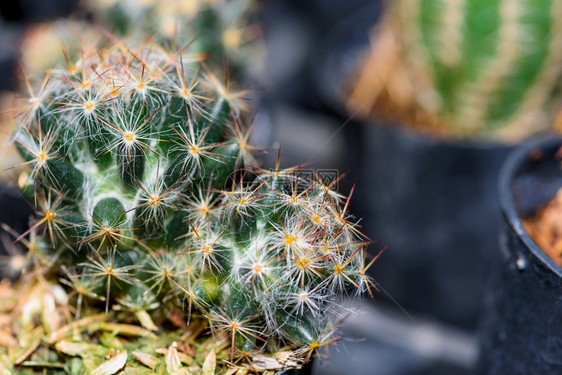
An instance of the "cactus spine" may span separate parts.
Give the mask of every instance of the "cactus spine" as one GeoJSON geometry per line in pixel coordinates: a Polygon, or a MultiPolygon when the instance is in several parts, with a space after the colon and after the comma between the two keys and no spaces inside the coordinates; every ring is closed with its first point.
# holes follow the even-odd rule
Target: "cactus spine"
{"type": "Polygon", "coordinates": [[[251,180],[238,171],[253,166],[252,147],[248,144],[249,130],[245,130],[243,92],[236,92],[223,83],[204,65],[190,61],[182,51],[167,51],[151,40],[138,48],[116,41],[106,47],[87,49],[74,69],[54,69],[47,74],[39,91],[33,92],[19,116],[14,140],[29,170],[20,180],[24,193],[37,205],[37,219],[29,233],[44,230],[46,234],[30,252],[31,263],[55,271],[56,265],[65,272],[61,275],[80,297],[77,301],[78,312],[84,305],[131,312],[150,329],[156,329],[152,318],[180,309],[187,322],[194,313],[207,317],[214,333],[225,333],[230,339],[230,360],[288,346],[305,359],[321,346],[333,341],[343,296],[370,292],[374,285],[366,273],[365,239],[347,213],[347,200],[316,179],[305,180],[294,170],[258,170],[251,180]]]}

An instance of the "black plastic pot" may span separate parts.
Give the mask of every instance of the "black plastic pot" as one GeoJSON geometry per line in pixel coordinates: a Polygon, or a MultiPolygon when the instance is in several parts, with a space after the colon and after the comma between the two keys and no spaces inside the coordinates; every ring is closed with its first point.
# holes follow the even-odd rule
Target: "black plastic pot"
{"type": "MultiPolygon", "coordinates": [[[[5,223],[18,233],[22,233],[26,231],[28,227],[29,218],[32,213],[31,207],[23,197],[18,189],[1,185],[0,186],[0,223],[5,223]]],[[[6,250],[4,248],[3,241],[0,241],[0,255],[6,254],[6,250]]],[[[1,271],[0,273],[0,279],[2,276],[1,271]]],[[[4,231],[0,231],[1,234],[4,231]]]]}
{"type": "Polygon", "coordinates": [[[0,2],[0,17],[11,22],[32,22],[43,21],[69,15],[75,7],[79,0],[15,0],[13,1],[4,1],[0,2]]]}
{"type": "MultiPolygon", "coordinates": [[[[363,23],[369,25],[376,21],[380,15],[383,1],[379,0],[261,0],[264,10],[260,15],[260,21],[267,46],[267,60],[265,76],[261,85],[265,87],[267,94],[276,100],[294,105],[300,108],[315,110],[324,110],[322,96],[317,90],[318,86],[315,81],[315,75],[321,67],[325,48],[330,48],[333,42],[334,27],[340,24],[342,19],[346,19],[355,13],[357,9],[370,9],[363,23]]],[[[351,25],[361,32],[365,27],[357,25],[351,25]]]]}
{"type": "Polygon", "coordinates": [[[497,173],[511,147],[500,144],[444,142],[407,132],[392,124],[378,123],[349,124],[356,128],[350,136],[350,150],[356,150],[355,169],[362,173],[355,173],[357,184],[353,210],[362,218],[365,233],[389,248],[372,267],[372,274],[389,295],[409,312],[430,315],[442,321],[473,330],[476,326],[482,309],[487,280],[499,263],[500,258],[497,249],[498,224],[501,218],[497,195],[497,173]]]}
{"type": "Polygon", "coordinates": [[[278,375],[311,375],[312,373],[312,369],[314,361],[314,359],[313,359],[308,362],[300,369],[295,369],[283,371],[277,374],[278,375]]]}
{"type": "Polygon", "coordinates": [[[500,201],[505,220],[500,239],[500,247],[503,257],[503,265],[487,300],[487,310],[482,327],[479,374],[562,374],[562,275],[562,269],[541,250],[524,230],[520,218],[531,214],[539,207],[553,198],[557,190],[562,187],[561,159],[555,155],[562,145],[562,138],[552,138],[547,140],[526,144],[515,151],[506,162],[500,175],[499,188],[500,201]]]}
{"type": "Polygon", "coordinates": [[[500,264],[496,249],[498,225],[501,217],[496,188],[497,174],[511,147],[491,142],[443,141],[410,130],[405,125],[382,121],[357,119],[345,109],[345,87],[361,56],[368,51],[369,33],[376,22],[377,6],[365,8],[335,27],[333,41],[326,46],[316,80],[327,106],[341,119],[348,143],[349,166],[353,170],[348,179],[357,184],[352,203],[352,211],[362,218],[363,232],[379,242],[380,246],[370,246],[375,251],[387,244],[388,249],[372,268],[372,274],[391,297],[378,299],[393,304],[395,300],[409,312],[428,316],[475,332],[482,309],[486,282],[492,270],[500,264]]]}

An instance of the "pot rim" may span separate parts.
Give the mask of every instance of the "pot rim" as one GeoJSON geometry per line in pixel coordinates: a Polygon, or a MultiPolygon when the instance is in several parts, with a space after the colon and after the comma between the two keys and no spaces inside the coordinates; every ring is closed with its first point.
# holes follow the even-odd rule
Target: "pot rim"
{"type": "Polygon", "coordinates": [[[422,130],[417,130],[410,125],[394,119],[388,119],[380,117],[365,118],[355,117],[353,119],[356,123],[360,123],[364,126],[380,126],[393,132],[398,133],[413,142],[431,147],[437,147],[464,150],[479,150],[483,151],[500,149],[509,150],[517,146],[518,142],[504,142],[484,137],[478,137],[474,138],[466,137],[436,137],[430,132],[422,130]]]}
{"type": "Polygon", "coordinates": [[[515,232],[526,247],[541,263],[547,267],[559,277],[562,278],[562,267],[555,263],[535,242],[526,231],[523,226],[522,222],[515,208],[514,200],[511,188],[514,179],[524,161],[526,161],[531,151],[537,148],[541,150],[549,149],[556,146],[562,146],[562,136],[551,137],[528,141],[524,143],[509,154],[501,169],[499,174],[498,187],[499,202],[504,216],[511,229],[515,232]]]}

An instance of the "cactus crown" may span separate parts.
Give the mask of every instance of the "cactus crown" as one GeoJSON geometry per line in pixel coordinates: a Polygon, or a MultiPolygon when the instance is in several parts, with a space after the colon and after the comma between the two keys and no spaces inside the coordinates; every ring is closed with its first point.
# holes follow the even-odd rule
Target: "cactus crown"
{"type": "Polygon", "coordinates": [[[86,50],[72,69],[54,69],[47,73],[38,91],[32,91],[19,117],[14,139],[28,169],[19,180],[24,192],[36,204],[37,218],[29,232],[19,238],[29,246],[29,258],[37,266],[52,269],[55,263],[65,272],[61,275],[78,294],[78,313],[84,305],[129,311],[143,317],[144,326],[152,330],[151,318],[179,308],[187,321],[193,313],[208,317],[213,332],[227,334],[231,339],[231,359],[263,350],[274,351],[288,345],[304,357],[330,341],[340,315],[343,296],[371,290],[375,286],[366,274],[365,239],[347,212],[347,200],[317,179],[299,178],[297,169],[258,170],[253,174],[239,172],[253,165],[252,148],[248,143],[249,131],[243,128],[245,106],[240,92],[234,92],[205,66],[191,60],[182,50],[170,52],[150,41],[137,48],[115,41],[108,46],[86,50]],[[47,235],[35,237],[40,230],[47,235]]]}

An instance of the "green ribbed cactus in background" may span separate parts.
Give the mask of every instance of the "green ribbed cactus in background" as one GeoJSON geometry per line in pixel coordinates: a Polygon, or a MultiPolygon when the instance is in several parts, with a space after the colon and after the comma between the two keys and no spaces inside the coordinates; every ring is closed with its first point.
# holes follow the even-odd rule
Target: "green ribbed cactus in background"
{"type": "MultiPolygon", "coordinates": [[[[243,92],[233,92],[204,65],[191,61],[185,51],[167,51],[151,40],[137,48],[115,40],[107,46],[86,49],[76,67],[51,70],[36,91],[30,90],[30,96],[18,116],[14,139],[28,169],[20,178],[20,186],[37,208],[37,217],[29,232],[17,238],[30,249],[20,269],[39,268],[42,274],[60,276],[76,295],[73,301],[76,315],[95,312],[124,312],[134,317],[148,330],[166,330],[157,323],[179,311],[179,321],[190,322],[193,316],[204,316],[215,335],[228,337],[229,361],[252,357],[258,353],[273,353],[289,348],[297,360],[306,359],[320,347],[333,341],[336,327],[343,314],[342,297],[371,291],[374,285],[366,273],[365,238],[350,219],[346,199],[316,179],[300,178],[296,169],[270,171],[255,169],[253,175],[241,171],[253,167],[252,147],[249,143],[243,92]]],[[[71,328],[50,340],[52,344],[72,337],[71,328]]],[[[95,361],[85,368],[102,365],[95,361]]]]}
{"type": "Polygon", "coordinates": [[[562,3],[555,0],[399,0],[392,9],[395,20],[393,27],[403,53],[404,69],[413,87],[416,103],[429,115],[452,128],[457,127],[460,132],[495,132],[508,138],[516,138],[551,126],[554,104],[559,104],[560,99],[552,96],[562,73],[562,3]]]}
{"type": "MultiPolygon", "coordinates": [[[[112,0],[98,1],[86,0],[82,4],[86,10],[91,10],[95,21],[119,35],[134,36],[140,32],[152,35],[158,40],[167,41],[180,40],[186,43],[191,42],[190,51],[208,55],[207,64],[221,66],[227,60],[236,73],[247,72],[249,56],[255,56],[257,47],[256,39],[260,33],[257,24],[250,21],[251,15],[256,5],[253,0],[146,0],[142,1],[130,0],[112,0]]],[[[253,69],[255,69],[259,59],[254,59],[253,69]]],[[[141,38],[146,36],[142,33],[141,38]]]]}
{"type": "Polygon", "coordinates": [[[259,25],[253,20],[256,4],[251,0],[141,0],[106,0],[102,1],[84,0],[78,3],[77,10],[70,17],[30,26],[26,29],[21,48],[21,59],[27,73],[47,71],[54,62],[67,62],[69,69],[80,57],[80,47],[94,43],[105,32],[109,32],[118,37],[123,37],[140,42],[148,38],[152,38],[162,44],[184,46],[189,44],[189,50],[194,58],[204,61],[215,70],[220,69],[228,62],[228,72],[232,78],[252,76],[262,69],[263,54],[264,50],[259,25]],[[59,52],[63,48],[67,50],[64,55],[59,52]]]}

